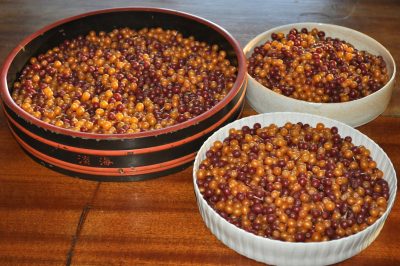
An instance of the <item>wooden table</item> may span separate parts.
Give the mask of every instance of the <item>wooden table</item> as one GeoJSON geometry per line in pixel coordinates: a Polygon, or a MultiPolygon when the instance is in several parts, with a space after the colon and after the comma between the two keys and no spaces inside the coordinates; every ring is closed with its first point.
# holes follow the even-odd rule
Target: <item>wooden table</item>
{"type": "MultiPolygon", "coordinates": [[[[140,264],[163,265],[257,265],[258,263],[232,251],[215,238],[205,226],[197,208],[192,185],[192,167],[176,174],[149,181],[129,183],[108,183],[92,182],[68,177],[52,171],[32,161],[19,147],[8,129],[3,114],[0,115],[0,265],[136,265],[140,264]]],[[[342,25],[359,30],[376,39],[390,50],[396,61],[400,63],[400,2],[383,0],[377,1],[321,1],[317,0],[297,1],[215,1],[211,0],[192,2],[180,1],[127,1],[121,0],[106,2],[95,1],[29,0],[0,0],[0,61],[4,60],[8,52],[24,37],[51,22],[76,14],[97,9],[135,5],[171,8],[195,14],[215,22],[229,31],[243,46],[257,34],[275,26],[296,22],[315,21],[342,25]]],[[[372,245],[358,255],[342,263],[342,265],[400,265],[400,202],[397,201],[380,235],[372,245]]],[[[400,90],[397,85],[390,105],[384,114],[359,130],[375,140],[389,155],[398,173],[400,172],[400,90]]],[[[244,116],[255,114],[247,105],[244,116]]]]}

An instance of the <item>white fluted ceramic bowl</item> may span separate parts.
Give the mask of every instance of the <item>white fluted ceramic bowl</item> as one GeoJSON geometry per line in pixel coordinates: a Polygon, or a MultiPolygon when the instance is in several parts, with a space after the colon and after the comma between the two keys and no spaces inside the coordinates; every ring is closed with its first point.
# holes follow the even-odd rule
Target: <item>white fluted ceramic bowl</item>
{"type": "Polygon", "coordinates": [[[248,73],[248,87],[246,97],[247,101],[253,109],[260,113],[276,112],[285,111],[308,113],[325,116],[345,123],[353,127],[356,127],[368,123],[384,112],[390,100],[394,86],[396,71],[394,59],[387,49],[374,39],[362,33],[349,28],[335,25],[319,23],[297,23],[280,26],[262,33],[253,39],[245,46],[244,51],[246,58],[249,58],[253,52],[254,48],[270,40],[272,32],[282,32],[286,34],[293,28],[299,29],[304,28],[311,29],[316,28],[325,32],[327,37],[338,38],[350,43],[359,50],[364,50],[374,55],[381,55],[386,63],[390,79],[385,86],[368,96],[352,101],[341,103],[315,103],[299,100],[282,95],[271,90],[264,86],[253,78],[248,73]]]}
{"type": "Polygon", "coordinates": [[[370,245],[376,238],[380,232],[393,206],[396,194],[397,186],[396,174],[393,165],[384,151],[372,140],[357,130],[343,123],[324,117],[308,114],[288,112],[279,112],[258,115],[244,118],[227,125],[216,132],[203,144],[196,157],[193,172],[194,189],[199,209],[204,222],[214,235],[226,245],[240,254],[255,260],[269,264],[278,265],[293,265],[297,266],[304,265],[324,265],[336,263],[352,257],[370,245]],[[197,177],[196,173],[201,162],[206,156],[206,152],[217,139],[221,141],[228,136],[230,128],[240,128],[246,125],[251,127],[257,122],[264,126],[274,123],[279,126],[283,126],[287,122],[295,123],[300,122],[307,123],[314,127],[318,122],[322,122],[328,127],[336,126],[342,137],[348,136],[352,137],[352,142],[356,145],[363,145],[371,151],[371,156],[377,163],[377,167],[384,172],[384,179],[389,183],[390,195],[387,210],[375,223],[358,233],[341,239],[324,242],[302,243],[285,242],[257,236],[235,226],[224,219],[208,205],[201,194],[196,183],[197,177]]]}

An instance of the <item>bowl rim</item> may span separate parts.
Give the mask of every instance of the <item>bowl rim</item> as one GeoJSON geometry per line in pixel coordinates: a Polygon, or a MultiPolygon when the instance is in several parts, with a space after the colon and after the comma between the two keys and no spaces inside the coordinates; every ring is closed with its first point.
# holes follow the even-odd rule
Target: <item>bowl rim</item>
{"type": "Polygon", "coordinates": [[[157,136],[161,134],[171,133],[199,123],[210,117],[222,109],[228,102],[232,100],[247,78],[246,58],[240,45],[236,39],[226,30],[217,24],[196,15],[171,9],[152,7],[116,7],[118,8],[103,9],[87,12],[61,19],[47,25],[24,38],[7,56],[1,68],[0,79],[0,95],[4,103],[14,112],[25,120],[42,128],[59,134],[63,134],[88,139],[126,139],[150,137],[157,136]],[[140,132],[120,134],[105,134],[81,132],[59,127],[45,122],[29,114],[14,102],[10,94],[7,82],[7,75],[9,68],[15,57],[30,41],[43,34],[49,30],[66,23],[86,17],[115,12],[154,12],[173,15],[195,21],[208,27],[220,34],[232,46],[238,61],[238,70],[236,79],[233,86],[226,96],[213,107],[205,112],[189,120],[168,127],[140,132]]]}
{"type": "Polygon", "coordinates": [[[284,28],[288,28],[292,27],[296,28],[301,27],[314,27],[321,26],[333,28],[337,28],[349,31],[362,37],[366,39],[370,43],[379,47],[386,52],[390,60],[390,62],[393,66],[393,71],[390,78],[384,86],[371,94],[361,98],[354,100],[346,102],[323,103],[311,102],[306,101],[293,98],[278,93],[261,84],[247,72],[247,77],[258,85],[267,90],[280,99],[280,100],[287,101],[294,104],[303,104],[310,107],[329,106],[336,107],[348,105],[361,103],[376,95],[383,93],[382,91],[386,90],[391,86],[395,79],[396,75],[396,66],[395,61],[388,49],[379,42],[373,38],[359,31],[346,27],[334,24],[315,22],[300,22],[298,23],[292,23],[278,26],[267,30],[259,34],[253,38],[247,43],[243,49],[246,59],[246,63],[248,59],[246,54],[256,47],[256,43],[264,39],[273,32],[281,30],[282,32],[284,28]]]}
{"type": "MultiPolygon", "coordinates": [[[[222,224],[235,231],[235,234],[245,234],[245,236],[254,240],[258,240],[272,244],[281,244],[289,246],[287,247],[306,246],[329,245],[336,242],[338,243],[354,239],[358,237],[362,234],[366,234],[375,228],[382,220],[385,221],[389,215],[394,205],[397,194],[397,176],[392,162],[386,153],[376,142],[360,131],[344,123],[334,119],[318,115],[306,113],[294,112],[274,112],[270,113],[264,113],[246,117],[244,117],[226,125],[215,132],[205,141],[197,153],[194,161],[192,173],[192,179],[196,200],[200,210],[200,206],[205,208],[222,224]],[[200,164],[201,150],[205,155],[205,151],[202,151],[205,143],[210,141],[215,135],[223,132],[227,133],[229,128],[231,128],[233,123],[240,123],[239,121],[254,119],[262,120],[263,116],[272,116],[277,114],[287,116],[296,115],[306,119],[317,118],[324,120],[322,123],[330,122],[346,128],[366,138],[370,143],[378,148],[378,152],[384,154],[388,159],[388,163],[394,174],[394,189],[390,194],[387,208],[383,214],[372,224],[363,230],[355,234],[337,239],[327,241],[311,242],[291,242],[273,239],[253,234],[229,222],[216,212],[208,203],[204,198],[198,187],[196,173],[198,169],[195,164],[200,164]]],[[[291,121],[287,121],[293,123],[296,121],[291,121]]],[[[306,121],[300,121],[302,122],[309,123],[306,121]]],[[[250,123],[256,123],[254,121],[250,123]]],[[[212,232],[213,235],[216,235],[212,232]]]]}

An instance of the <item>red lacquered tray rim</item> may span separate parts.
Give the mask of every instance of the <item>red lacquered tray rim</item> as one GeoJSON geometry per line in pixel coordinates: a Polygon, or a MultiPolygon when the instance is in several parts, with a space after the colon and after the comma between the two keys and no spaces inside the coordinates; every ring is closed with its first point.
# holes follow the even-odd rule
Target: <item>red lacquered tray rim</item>
{"type": "Polygon", "coordinates": [[[61,144],[56,142],[49,139],[44,138],[28,130],[18,123],[3,109],[4,113],[8,120],[9,125],[10,129],[11,127],[10,123],[29,136],[46,144],[55,148],[83,154],[105,156],[119,156],[143,154],[160,151],[180,146],[195,140],[209,133],[214,130],[220,126],[230,118],[240,107],[243,103],[245,95],[245,90],[243,92],[235,106],[226,113],[224,117],[217,122],[213,124],[205,130],[198,132],[184,139],[177,141],[173,141],[169,143],[157,146],[145,148],[122,150],[109,150],[93,149],[81,148],[65,144],[61,144]]]}
{"type": "Polygon", "coordinates": [[[170,9],[147,7],[125,7],[123,8],[116,8],[97,10],[65,18],[48,25],[28,36],[15,47],[6,58],[1,70],[0,79],[0,94],[3,101],[7,106],[19,116],[27,121],[40,127],[56,133],[77,137],[89,139],[99,139],[106,140],[139,138],[150,137],[174,132],[199,123],[221,110],[229,101],[231,101],[243,85],[246,78],[246,61],[242,50],[239,44],[230,33],[218,25],[201,17],[187,13],[170,9]],[[13,101],[9,92],[7,82],[7,73],[10,66],[15,57],[30,41],[43,34],[47,31],[62,24],[82,18],[99,14],[118,12],[130,12],[128,11],[156,12],[175,15],[196,21],[211,28],[220,34],[230,43],[234,50],[238,60],[238,71],[236,80],[233,87],[228,93],[225,98],[212,108],[202,114],[184,122],[165,128],[135,133],[123,134],[100,134],[80,132],[54,126],[32,116],[26,112],[13,101]]]}
{"type": "Polygon", "coordinates": [[[68,162],[52,157],[41,152],[37,150],[30,146],[24,141],[11,129],[12,134],[20,145],[28,152],[32,155],[41,160],[47,163],[58,167],[64,169],[82,174],[96,175],[103,176],[132,176],[137,175],[150,174],[165,171],[170,169],[184,164],[194,160],[197,152],[192,153],[166,162],[143,166],[131,167],[110,168],[98,167],[93,167],[84,165],[80,165],[68,162]]]}

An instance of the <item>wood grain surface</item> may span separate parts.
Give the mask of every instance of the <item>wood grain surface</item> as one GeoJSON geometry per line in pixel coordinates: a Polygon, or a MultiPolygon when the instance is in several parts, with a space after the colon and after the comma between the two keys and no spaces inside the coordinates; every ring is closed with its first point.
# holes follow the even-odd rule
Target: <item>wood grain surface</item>
{"type": "MultiPolygon", "coordinates": [[[[205,226],[198,211],[193,190],[192,167],[176,174],[144,182],[124,183],[99,183],[72,178],[54,172],[34,162],[21,150],[8,129],[3,113],[0,114],[0,265],[258,265],[260,264],[236,253],[217,240],[205,226]]],[[[272,27],[290,23],[311,21],[337,24],[358,30],[378,40],[391,52],[396,62],[400,62],[400,2],[395,0],[339,1],[313,0],[297,1],[215,1],[211,0],[195,1],[172,0],[168,1],[102,1],[22,0],[10,1],[0,0],[0,63],[6,56],[23,38],[44,26],[56,20],[88,11],[112,7],[133,6],[146,6],[170,8],[195,14],[215,22],[229,31],[243,46],[256,35],[272,27]]],[[[369,247],[358,255],[339,265],[400,265],[400,204],[398,199],[380,235],[369,247]]],[[[391,102],[385,113],[370,123],[359,128],[382,147],[390,157],[398,174],[400,170],[400,90],[397,84],[391,102]]],[[[255,114],[246,104],[244,116],[255,114]]],[[[399,76],[395,78],[399,85],[399,76]]]]}

